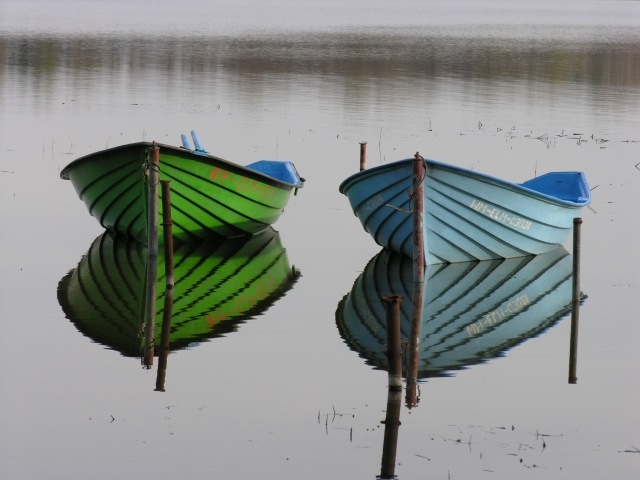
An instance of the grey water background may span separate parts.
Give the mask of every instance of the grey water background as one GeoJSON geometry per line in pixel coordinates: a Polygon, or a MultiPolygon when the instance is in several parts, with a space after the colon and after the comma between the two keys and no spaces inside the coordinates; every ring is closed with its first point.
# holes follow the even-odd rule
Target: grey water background
{"type": "Polygon", "coordinates": [[[359,142],[367,140],[369,166],[411,156],[416,153],[518,182],[554,170],[584,170],[592,188],[593,204],[583,212],[581,285],[588,298],[580,311],[577,385],[568,384],[569,319],[484,364],[421,382],[419,406],[401,411],[395,473],[401,479],[511,478],[630,479],[640,474],[638,274],[640,163],[640,1],[367,1],[197,1],[0,0],[0,479],[207,478],[373,478],[380,475],[388,374],[372,368],[343,342],[335,323],[336,306],[379,248],[362,229],[338,189],[339,182],[358,169],[359,142]],[[265,157],[293,160],[307,182],[276,225],[291,262],[303,273],[295,287],[265,312],[228,335],[170,354],[165,393],[155,392],[155,373],[80,334],[65,316],[55,296],[58,282],[80,259],[102,230],[58,172],[74,158],[108,147],[145,139],[178,144],[180,133],[197,130],[208,150],[241,164],[265,157]]]}

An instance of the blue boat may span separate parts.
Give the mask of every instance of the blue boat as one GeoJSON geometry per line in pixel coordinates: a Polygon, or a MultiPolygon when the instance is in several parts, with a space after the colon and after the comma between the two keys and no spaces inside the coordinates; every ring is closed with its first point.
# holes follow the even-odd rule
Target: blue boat
{"type": "MultiPolygon", "coordinates": [[[[400,306],[400,326],[403,344],[410,338],[415,301],[422,302],[417,307],[420,317],[417,378],[451,375],[453,371],[464,369],[503,355],[507,350],[544,332],[572,310],[573,257],[562,247],[543,255],[479,262],[427,265],[421,294],[414,297],[413,264],[411,258],[384,250],[370,260],[363,272],[356,280],[350,292],[339,302],[336,312],[336,322],[341,336],[348,346],[374,368],[386,371],[388,367],[387,352],[386,311],[380,297],[390,294],[403,296],[400,306]]],[[[406,378],[407,367],[403,364],[403,374],[406,378]]]]}
{"type": "MultiPolygon", "coordinates": [[[[590,190],[583,172],[555,172],[546,174],[521,183],[512,183],[484,174],[431,160],[423,160],[423,212],[425,264],[449,263],[517,257],[540,254],[551,251],[563,243],[572,231],[574,218],[580,216],[581,209],[591,202],[590,190]]],[[[394,252],[413,257],[413,221],[411,192],[413,188],[413,160],[411,158],[365,170],[348,177],[339,187],[340,192],[346,195],[356,216],[378,244],[394,252]]]]}

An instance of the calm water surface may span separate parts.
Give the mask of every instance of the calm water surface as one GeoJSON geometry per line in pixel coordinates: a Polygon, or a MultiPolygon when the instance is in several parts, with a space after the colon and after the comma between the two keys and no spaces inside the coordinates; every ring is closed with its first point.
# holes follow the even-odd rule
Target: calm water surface
{"type": "Polygon", "coordinates": [[[640,474],[640,440],[637,307],[640,164],[640,1],[596,1],[591,2],[415,1],[325,2],[319,7],[303,1],[180,2],[69,0],[57,2],[4,0],[0,1],[0,247],[0,477],[10,479],[163,478],[178,474],[183,478],[371,478],[392,473],[403,479],[521,478],[628,479],[640,474]],[[395,459],[383,455],[388,412],[387,375],[337,327],[339,305],[380,250],[362,230],[338,189],[339,182],[357,170],[360,141],[367,141],[369,166],[420,154],[519,182],[554,169],[585,171],[595,200],[583,213],[581,288],[588,296],[580,310],[577,384],[568,384],[570,318],[540,319],[546,330],[527,334],[467,362],[474,364],[421,380],[417,407],[400,407],[395,459]],[[276,226],[288,261],[302,276],[265,307],[209,338],[205,336],[169,354],[164,393],[155,391],[157,362],[150,370],[100,332],[85,331],[67,318],[58,300],[58,285],[103,232],[58,172],[73,159],[96,150],[144,139],[177,144],[181,133],[196,129],[209,151],[242,164],[264,157],[293,160],[307,181],[276,226]]]}

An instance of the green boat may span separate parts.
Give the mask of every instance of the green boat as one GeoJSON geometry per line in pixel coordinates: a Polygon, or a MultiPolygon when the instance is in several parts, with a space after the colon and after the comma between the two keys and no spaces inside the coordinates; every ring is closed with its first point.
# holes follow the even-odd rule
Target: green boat
{"type": "MultiPolygon", "coordinates": [[[[304,182],[291,162],[262,160],[246,166],[242,166],[211,155],[202,147],[196,133],[192,132],[195,148],[191,148],[186,136],[182,135],[182,148],[151,142],[140,142],[111,148],[76,159],[61,171],[61,178],[71,182],[91,214],[107,229],[126,235],[146,244],[149,237],[149,178],[154,182],[170,180],[170,201],[173,238],[178,241],[202,240],[214,237],[229,238],[254,235],[263,231],[276,222],[287,204],[292,193],[303,186],[304,182]]],[[[158,213],[162,214],[162,191],[158,188],[158,213]]],[[[162,242],[162,226],[158,240],[162,242]]]]}
{"type": "MultiPolygon", "coordinates": [[[[235,331],[242,322],[260,315],[292,288],[301,273],[290,264],[278,232],[270,228],[258,235],[237,239],[178,244],[174,252],[174,290],[171,311],[170,350],[174,351],[235,331]]],[[[76,268],[62,278],[58,286],[58,300],[66,316],[80,332],[94,341],[129,357],[141,357],[145,347],[145,337],[143,333],[146,285],[147,247],[132,239],[107,231],[95,240],[76,268]]],[[[155,344],[159,346],[165,306],[164,249],[160,249],[158,260],[158,278],[156,286],[156,304],[155,344]]]]}

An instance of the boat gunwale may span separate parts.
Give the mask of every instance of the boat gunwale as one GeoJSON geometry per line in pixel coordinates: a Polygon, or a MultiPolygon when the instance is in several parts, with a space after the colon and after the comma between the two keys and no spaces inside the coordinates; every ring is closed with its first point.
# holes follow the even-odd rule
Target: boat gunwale
{"type": "MultiPolygon", "coordinates": [[[[155,142],[161,151],[168,150],[181,155],[188,154],[195,156],[195,159],[201,159],[204,163],[208,163],[213,167],[221,164],[230,170],[238,172],[245,176],[254,178],[276,187],[281,187],[289,189],[300,188],[304,185],[304,179],[300,177],[292,163],[290,162],[298,178],[298,183],[290,183],[268,175],[259,171],[207,153],[203,154],[183,147],[178,147],[166,144],[155,142]]],[[[94,159],[94,157],[107,154],[121,150],[131,149],[135,147],[143,147],[148,148],[152,146],[154,142],[141,141],[112,147],[85,155],[74,160],[62,169],[60,173],[60,178],[64,180],[70,180],[70,172],[80,164],[94,159]]],[[[288,161],[281,161],[284,163],[288,161]]]]}
{"type": "MultiPolygon", "coordinates": [[[[558,205],[569,207],[578,208],[586,206],[591,203],[591,197],[587,182],[583,172],[576,171],[554,172],[547,173],[566,173],[579,175],[585,188],[584,192],[587,196],[581,196],[582,201],[575,201],[567,200],[526,187],[519,183],[512,182],[487,174],[429,159],[425,159],[427,166],[434,166],[449,171],[455,172],[459,174],[515,191],[528,194],[529,196],[537,198],[541,200],[546,200],[558,205]]],[[[409,158],[373,167],[356,173],[346,178],[339,186],[339,192],[346,195],[350,184],[356,183],[360,178],[368,176],[368,174],[380,174],[387,170],[392,170],[404,164],[413,162],[414,158],[409,158]]]]}

